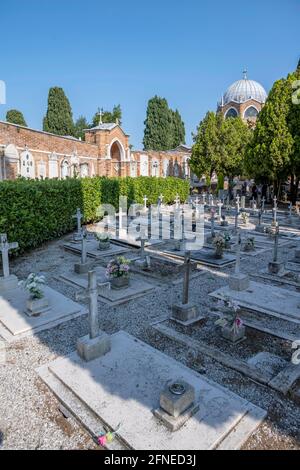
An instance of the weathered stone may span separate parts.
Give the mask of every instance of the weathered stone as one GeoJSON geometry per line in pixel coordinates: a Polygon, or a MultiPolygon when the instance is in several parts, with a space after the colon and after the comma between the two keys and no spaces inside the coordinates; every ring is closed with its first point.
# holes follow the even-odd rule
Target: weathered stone
{"type": "Polygon", "coordinates": [[[94,263],[88,262],[84,263],[75,263],[74,265],[74,269],[77,274],[85,274],[89,272],[92,268],[93,264],[94,263]]]}
{"type": "Polygon", "coordinates": [[[167,382],[160,396],[160,407],[170,415],[176,418],[186,411],[195,401],[195,391],[193,386],[182,380],[172,380],[167,382]],[[183,386],[185,390],[182,394],[178,395],[171,392],[170,387],[174,383],[178,383],[183,386]]]}
{"type": "Polygon", "coordinates": [[[235,343],[244,339],[246,329],[244,325],[242,325],[236,330],[227,326],[222,327],[222,330],[221,328],[223,338],[234,343],[235,343]]]}
{"type": "Polygon", "coordinates": [[[239,273],[237,274],[233,274],[233,275],[229,277],[229,287],[231,290],[240,291],[247,290],[249,286],[249,277],[245,274],[239,273]]]}
{"type": "Polygon", "coordinates": [[[274,274],[278,275],[283,274],[285,270],[284,269],[284,263],[282,262],[273,262],[275,261],[268,263],[268,270],[270,274],[274,274]]]}
{"type": "Polygon", "coordinates": [[[38,315],[44,312],[48,309],[50,308],[48,298],[44,297],[40,299],[28,299],[26,303],[26,305],[27,309],[25,313],[30,316],[33,316],[38,315]]]}
{"type": "Polygon", "coordinates": [[[7,277],[0,277],[0,293],[4,293],[4,292],[9,290],[14,289],[18,286],[18,278],[14,275],[10,275],[7,277]]]}
{"type": "Polygon", "coordinates": [[[104,355],[110,351],[111,347],[110,336],[104,332],[100,331],[98,337],[92,338],[88,335],[82,338],[78,339],[77,344],[77,352],[80,357],[87,362],[88,362],[104,355]]]}
{"type": "Polygon", "coordinates": [[[198,308],[197,306],[190,303],[186,304],[181,304],[173,305],[172,308],[172,319],[177,320],[181,322],[189,322],[192,320],[198,319],[199,315],[198,312],[198,308]]]}
{"type": "Polygon", "coordinates": [[[196,414],[199,410],[199,404],[193,404],[179,416],[175,418],[161,408],[153,410],[154,416],[160,420],[169,430],[173,432],[177,431],[185,425],[188,420],[196,414]]]}

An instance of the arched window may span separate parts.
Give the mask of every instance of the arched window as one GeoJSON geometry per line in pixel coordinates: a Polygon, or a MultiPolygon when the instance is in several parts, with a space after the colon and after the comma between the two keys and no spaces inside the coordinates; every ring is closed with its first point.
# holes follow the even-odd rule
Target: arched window
{"type": "Polygon", "coordinates": [[[253,106],[249,106],[251,107],[247,108],[244,114],[244,118],[246,119],[249,118],[249,119],[253,118],[257,118],[258,114],[258,110],[253,106]]]}
{"type": "Polygon", "coordinates": [[[238,116],[238,113],[236,109],[232,107],[233,108],[230,108],[227,112],[226,111],[225,118],[234,118],[238,116]]]}

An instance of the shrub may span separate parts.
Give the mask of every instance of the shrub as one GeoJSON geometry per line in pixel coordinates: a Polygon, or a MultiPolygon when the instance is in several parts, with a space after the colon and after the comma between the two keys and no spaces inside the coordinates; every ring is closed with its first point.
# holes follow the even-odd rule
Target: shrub
{"type": "Polygon", "coordinates": [[[183,202],[189,195],[189,182],[175,178],[157,178],[153,177],[121,178],[93,177],[95,178],[71,178],[64,180],[26,180],[21,178],[13,181],[0,181],[0,233],[7,233],[9,241],[18,241],[21,251],[39,246],[44,242],[61,236],[73,230],[76,226],[76,220],[73,216],[78,206],[83,211],[85,223],[98,221],[97,209],[101,203],[113,204],[117,209],[120,195],[127,195],[129,204],[134,201],[143,205],[143,196],[147,195],[149,204],[155,204],[160,194],[164,194],[164,203],[172,203],[177,193],[183,202]]]}

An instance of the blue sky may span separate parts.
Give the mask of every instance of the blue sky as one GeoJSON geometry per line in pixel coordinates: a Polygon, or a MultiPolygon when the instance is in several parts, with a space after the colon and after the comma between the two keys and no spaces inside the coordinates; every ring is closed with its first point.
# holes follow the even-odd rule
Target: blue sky
{"type": "Polygon", "coordinates": [[[172,0],[122,0],[88,0],[2,0],[0,8],[1,30],[0,53],[1,60],[0,77],[7,84],[7,105],[0,105],[0,119],[4,118],[7,109],[16,108],[22,111],[29,127],[42,128],[42,119],[46,109],[48,88],[52,86],[63,87],[71,103],[75,119],[80,113],[91,119],[98,106],[110,109],[115,104],[121,104],[123,112],[123,129],[131,135],[131,142],[136,149],[141,147],[146,109],[148,99],[156,94],[167,98],[170,106],[179,109],[186,125],[187,142],[191,144],[191,133],[208,110],[214,110],[221,95],[232,82],[242,77],[242,68],[247,67],[249,77],[260,82],[269,90],[273,82],[295,68],[300,53],[299,34],[300,2],[296,0],[253,0],[246,2],[234,0],[172,0]]]}

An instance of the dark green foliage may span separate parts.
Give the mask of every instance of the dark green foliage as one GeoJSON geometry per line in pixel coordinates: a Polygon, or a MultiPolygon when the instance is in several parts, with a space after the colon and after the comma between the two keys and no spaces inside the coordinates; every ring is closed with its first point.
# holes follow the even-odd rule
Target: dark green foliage
{"type": "Polygon", "coordinates": [[[143,144],[145,150],[168,150],[176,148],[179,145],[185,143],[185,131],[184,124],[178,111],[179,110],[174,111],[169,108],[167,99],[156,96],[148,101],[147,113],[146,116],[143,144]]]}
{"type": "MultiPolygon", "coordinates": [[[[103,111],[103,109],[102,108],[101,115],[102,123],[114,123],[118,122],[120,126],[122,123],[122,113],[121,106],[119,105],[115,105],[112,111],[103,111]]],[[[92,127],[95,127],[99,125],[100,119],[100,110],[98,110],[98,111],[94,116],[92,122],[92,127]]]]}
{"type": "Polygon", "coordinates": [[[49,240],[54,239],[74,229],[77,221],[72,217],[76,213],[76,208],[80,207],[84,214],[84,222],[96,222],[99,218],[97,209],[101,203],[111,204],[118,209],[119,195],[127,195],[129,204],[134,201],[143,205],[143,196],[147,195],[150,203],[155,204],[160,194],[164,194],[164,202],[174,202],[177,192],[183,202],[189,195],[189,182],[175,178],[155,178],[149,177],[129,178],[116,178],[97,177],[92,178],[57,180],[28,180],[20,179],[13,181],[0,181],[0,233],[7,233],[10,241],[18,241],[21,251],[36,247],[49,240]]]}
{"type": "Polygon", "coordinates": [[[65,94],[63,89],[58,87],[50,88],[48,98],[48,106],[46,115],[43,122],[43,129],[44,131],[64,136],[74,136],[74,125],[73,121],[72,110],[68,99],[65,94]]]}
{"type": "Polygon", "coordinates": [[[79,139],[80,138],[82,139],[80,140],[85,140],[85,135],[84,130],[88,129],[89,128],[89,124],[84,116],[80,116],[76,121],[74,127],[74,136],[79,139]]]}
{"type": "Polygon", "coordinates": [[[174,111],[170,109],[171,129],[172,140],[171,144],[171,148],[174,149],[180,145],[181,144],[185,144],[185,127],[180,114],[178,110],[177,109],[174,111]]]}
{"type": "Polygon", "coordinates": [[[21,111],[14,109],[10,110],[8,110],[6,114],[6,121],[10,123],[16,124],[22,126],[27,127],[27,124],[23,115],[21,111]]]}

